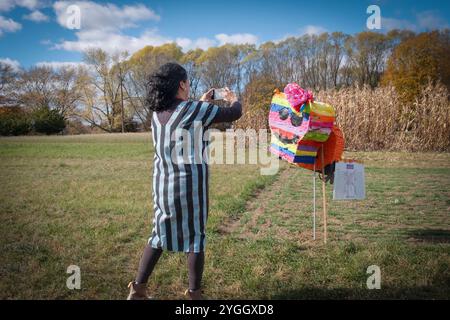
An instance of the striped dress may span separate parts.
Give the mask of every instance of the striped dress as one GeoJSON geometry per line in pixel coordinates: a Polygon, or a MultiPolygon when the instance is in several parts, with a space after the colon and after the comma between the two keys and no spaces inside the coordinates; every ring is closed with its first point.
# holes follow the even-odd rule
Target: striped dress
{"type": "Polygon", "coordinates": [[[178,252],[201,252],[205,250],[206,238],[206,223],[208,215],[208,167],[202,156],[208,146],[208,142],[203,140],[201,135],[211,123],[220,107],[209,103],[193,101],[183,101],[178,105],[165,124],[161,123],[156,112],[153,113],[152,122],[152,135],[155,149],[153,177],[153,191],[154,211],[153,228],[149,242],[153,248],[160,248],[164,250],[178,252]],[[177,152],[180,148],[183,152],[177,152]]]}

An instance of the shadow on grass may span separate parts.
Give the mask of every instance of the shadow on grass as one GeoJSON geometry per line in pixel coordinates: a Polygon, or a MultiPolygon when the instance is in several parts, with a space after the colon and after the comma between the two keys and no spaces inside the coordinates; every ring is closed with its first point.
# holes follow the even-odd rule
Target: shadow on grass
{"type": "Polygon", "coordinates": [[[381,289],[360,289],[340,288],[334,289],[308,288],[280,291],[270,297],[270,299],[277,300],[333,300],[360,299],[365,300],[388,299],[399,299],[403,300],[408,299],[440,299],[449,300],[448,287],[428,286],[407,287],[403,288],[383,287],[382,285],[381,289]]]}
{"type": "Polygon", "coordinates": [[[410,239],[410,240],[429,243],[450,243],[450,230],[438,229],[418,229],[414,230],[409,230],[406,234],[410,239]]]}

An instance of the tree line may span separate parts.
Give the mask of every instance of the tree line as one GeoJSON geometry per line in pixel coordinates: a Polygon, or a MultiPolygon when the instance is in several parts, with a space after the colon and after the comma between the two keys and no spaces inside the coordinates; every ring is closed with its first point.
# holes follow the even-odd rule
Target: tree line
{"type": "MultiPolygon", "coordinates": [[[[440,82],[448,87],[450,83],[450,34],[448,30],[427,32],[419,34],[405,30],[394,30],[388,33],[363,32],[352,35],[337,32],[286,38],[277,42],[267,42],[258,46],[246,44],[236,45],[228,44],[218,47],[211,47],[206,50],[197,49],[184,52],[174,43],[157,46],[147,46],[131,55],[127,51],[111,54],[99,48],[93,48],[84,52],[82,65],[53,68],[46,66],[36,66],[23,70],[15,70],[7,64],[0,64],[0,134],[23,134],[26,129],[13,131],[12,119],[27,119],[24,127],[38,132],[53,133],[61,131],[67,124],[76,132],[84,132],[88,129],[106,132],[125,132],[150,129],[151,112],[145,104],[147,78],[154,70],[165,62],[174,61],[183,65],[187,70],[191,86],[191,99],[197,99],[210,87],[231,87],[244,102],[249,113],[263,113],[268,109],[267,100],[274,88],[283,88],[288,82],[296,82],[314,92],[367,87],[373,89],[379,86],[393,85],[407,103],[419,95],[422,87],[432,81],[440,82]]],[[[260,123],[260,127],[267,127],[267,123],[260,123]]]]}

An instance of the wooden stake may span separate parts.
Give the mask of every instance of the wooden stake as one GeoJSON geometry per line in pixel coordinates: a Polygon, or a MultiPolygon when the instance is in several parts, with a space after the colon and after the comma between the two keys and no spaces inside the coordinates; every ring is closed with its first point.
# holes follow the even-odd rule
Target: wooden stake
{"type": "Polygon", "coordinates": [[[316,240],[316,170],[315,163],[314,161],[313,172],[313,240],[316,240]]]}
{"type": "Polygon", "coordinates": [[[324,161],[324,146],[322,145],[321,151],[322,171],[322,181],[323,201],[323,218],[324,222],[323,227],[324,225],[324,242],[326,245],[327,241],[327,218],[326,199],[326,194],[325,181],[324,166],[325,168],[324,161]]]}

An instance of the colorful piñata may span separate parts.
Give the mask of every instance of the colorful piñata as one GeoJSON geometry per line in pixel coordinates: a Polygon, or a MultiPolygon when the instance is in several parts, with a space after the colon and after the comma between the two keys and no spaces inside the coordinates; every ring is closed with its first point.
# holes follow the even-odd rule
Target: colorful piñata
{"type": "Polygon", "coordinates": [[[271,107],[269,115],[269,125],[272,133],[270,151],[291,163],[299,165],[304,164],[314,164],[317,154],[317,152],[324,142],[328,140],[333,128],[335,119],[335,110],[331,105],[324,103],[314,101],[312,94],[308,91],[304,90],[294,83],[286,86],[284,94],[276,90],[271,103],[271,107]]]}

